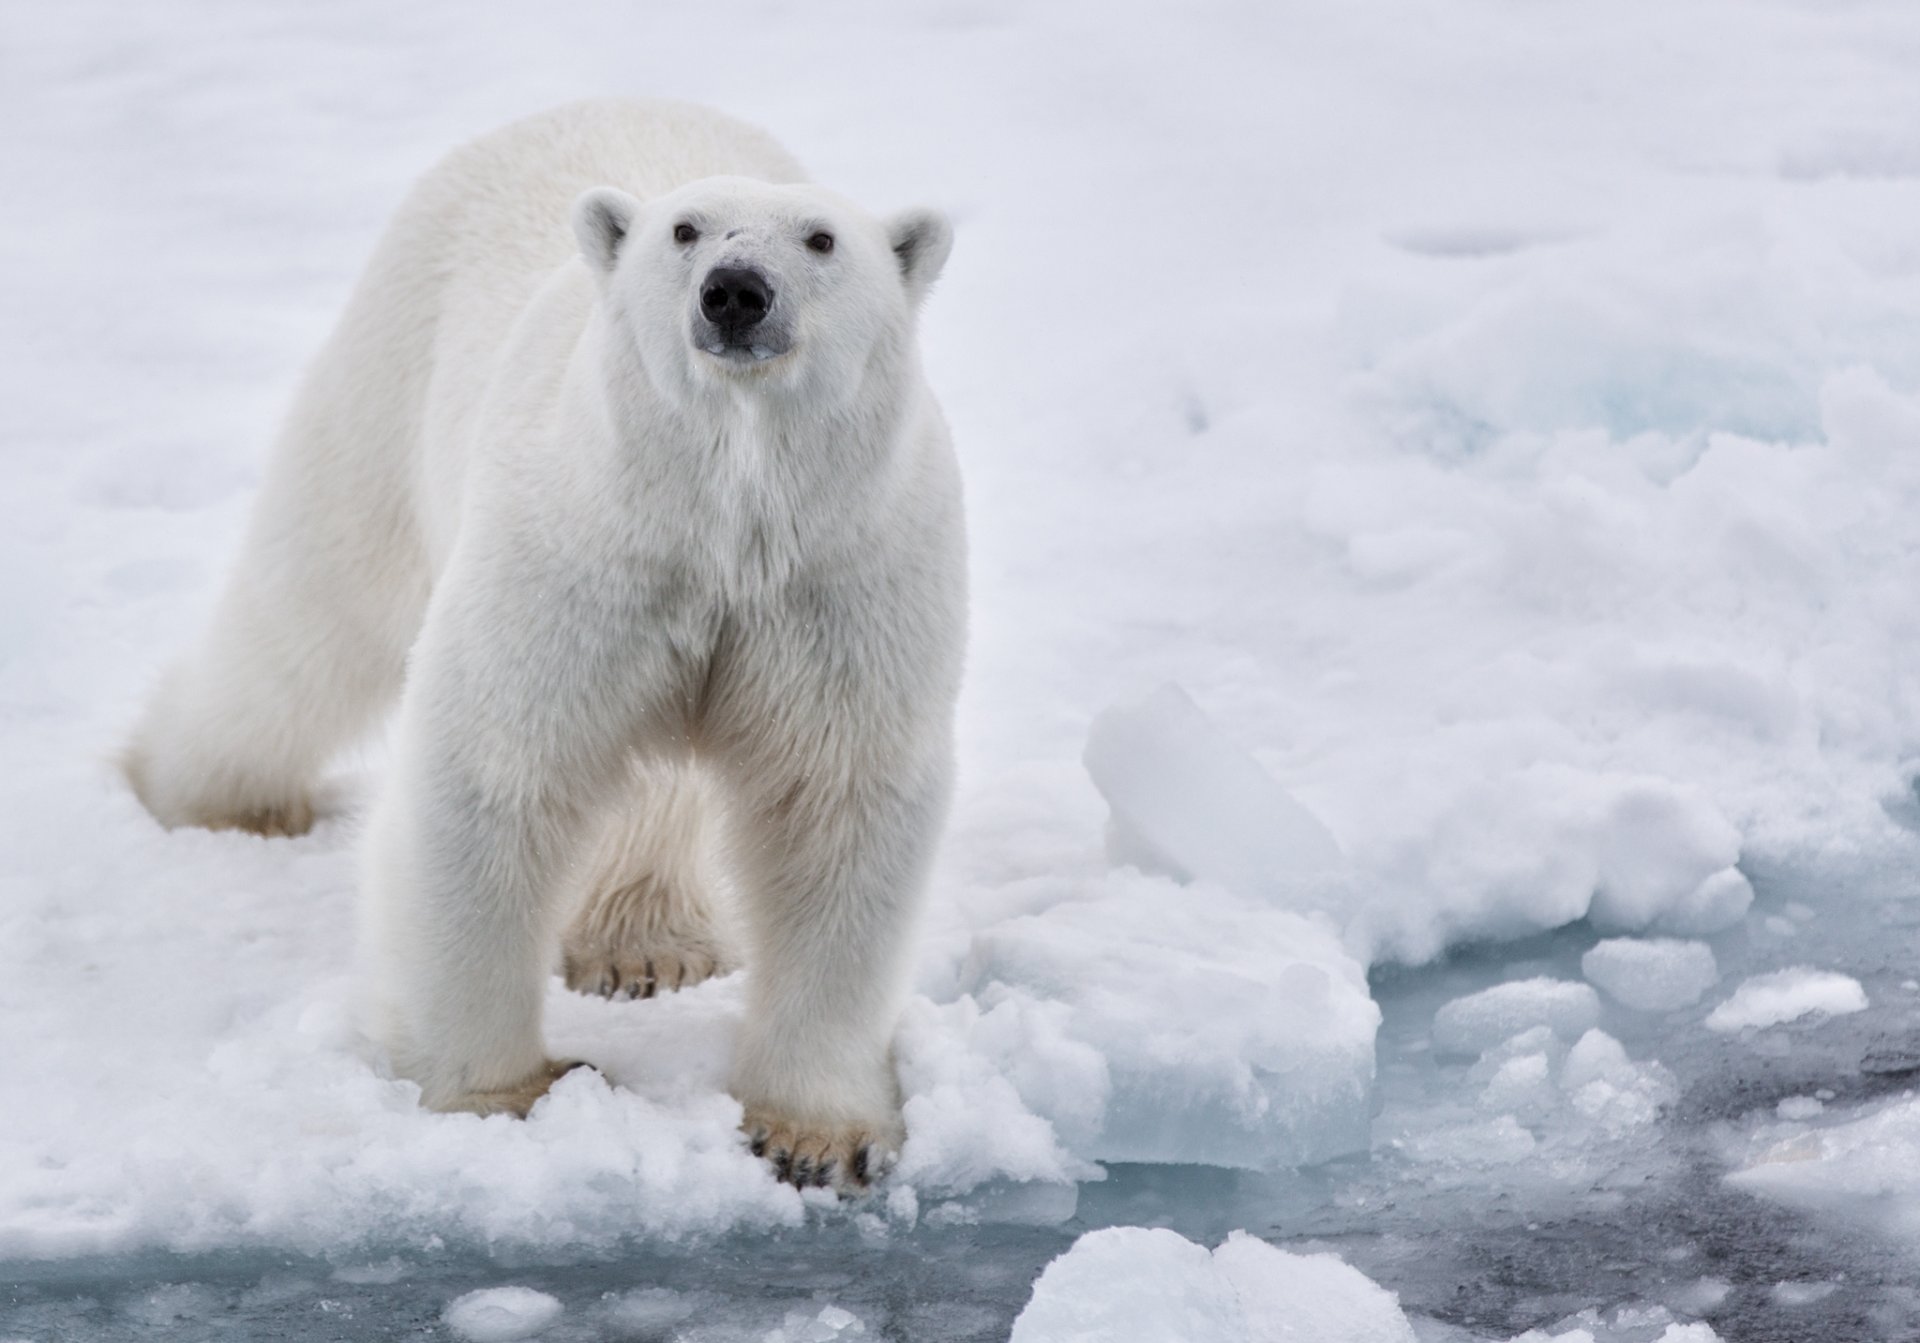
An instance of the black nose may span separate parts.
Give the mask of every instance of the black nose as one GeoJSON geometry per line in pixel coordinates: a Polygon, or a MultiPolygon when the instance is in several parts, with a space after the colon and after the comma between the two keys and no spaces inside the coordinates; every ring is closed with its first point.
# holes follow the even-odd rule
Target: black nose
{"type": "Polygon", "coordinates": [[[702,311],[706,318],[722,328],[732,331],[741,331],[758,324],[768,313],[774,295],[763,276],[755,270],[736,267],[716,267],[705,279],[700,294],[702,311]]]}

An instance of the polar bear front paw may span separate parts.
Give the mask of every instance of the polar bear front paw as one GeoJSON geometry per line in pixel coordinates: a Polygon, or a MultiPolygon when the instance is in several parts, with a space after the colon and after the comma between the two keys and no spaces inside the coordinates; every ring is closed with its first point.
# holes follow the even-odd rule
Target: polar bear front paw
{"type": "Polygon", "coordinates": [[[893,1125],[810,1124],[792,1121],[769,1109],[750,1105],[740,1125],[754,1155],[767,1158],[779,1180],[797,1187],[832,1187],[844,1195],[861,1191],[885,1175],[898,1160],[899,1137],[893,1125]]]}
{"type": "Polygon", "coordinates": [[[578,1060],[550,1060],[522,1083],[502,1089],[466,1093],[450,1103],[436,1108],[453,1113],[470,1113],[480,1115],[506,1114],[519,1118],[525,1118],[534,1104],[545,1095],[559,1078],[574,1070],[593,1066],[578,1060]]]}

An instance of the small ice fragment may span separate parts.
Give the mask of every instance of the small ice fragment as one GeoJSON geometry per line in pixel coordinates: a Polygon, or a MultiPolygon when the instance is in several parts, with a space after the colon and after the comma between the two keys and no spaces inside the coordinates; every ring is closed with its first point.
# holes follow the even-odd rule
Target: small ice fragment
{"type": "Polygon", "coordinates": [[[1668,1299],[1673,1305],[1687,1313],[1697,1315],[1716,1310],[1727,1300],[1732,1290],[1731,1282],[1723,1278],[1703,1277],[1673,1292],[1668,1299]]]}
{"type": "Polygon", "coordinates": [[[1770,1294],[1774,1302],[1784,1307],[1801,1307],[1819,1302],[1837,1290],[1839,1284],[1829,1281],[1782,1281],[1774,1286],[1770,1294]]]}
{"type": "Polygon", "coordinates": [[[1012,1331],[1010,1343],[1129,1343],[1143,1339],[1177,1339],[1185,1343],[1254,1343],[1295,1338],[1323,1343],[1415,1343],[1416,1335],[1394,1296],[1331,1254],[1299,1255],[1280,1250],[1244,1232],[1235,1232],[1213,1253],[1169,1230],[1116,1226],[1087,1233],[1045,1268],[1012,1331]]]}
{"type": "Polygon", "coordinates": [[[844,1343],[848,1340],[863,1338],[866,1334],[865,1324],[852,1313],[836,1306],[827,1305],[811,1318],[802,1311],[788,1311],[782,1326],[765,1336],[765,1343],[844,1343]]]}
{"type": "Polygon", "coordinates": [[[1536,1026],[1547,1026],[1561,1039],[1574,1040],[1598,1024],[1600,1011],[1597,993],[1585,984],[1542,977],[1502,984],[1448,1002],[1439,1009],[1434,1019],[1433,1038],[1437,1051],[1458,1056],[1476,1056],[1495,1045],[1536,1026]]]}
{"type": "Polygon", "coordinates": [[[1213,724],[1179,685],[1167,684],[1139,705],[1112,707],[1095,717],[1082,758],[1091,778],[1112,809],[1107,840],[1112,861],[1185,881],[1203,879],[1253,895],[1267,895],[1342,867],[1342,853],[1326,827],[1274,781],[1252,756],[1213,724]]]}
{"type": "Polygon", "coordinates": [[[1815,1014],[1842,1015],[1864,1010],[1869,1004],[1860,982],[1847,975],[1802,967],[1795,967],[1747,979],[1706,1018],[1706,1027],[1717,1032],[1729,1032],[1747,1028],[1765,1028],[1815,1014]]]}
{"type": "Polygon", "coordinates": [[[457,1298],[446,1307],[442,1319],[456,1337],[468,1343],[510,1343],[535,1336],[556,1322],[563,1312],[562,1304],[553,1296],[525,1287],[510,1286],[473,1291],[457,1298]]]}
{"type": "Polygon", "coordinates": [[[607,1313],[623,1334],[667,1334],[671,1328],[692,1316],[701,1303],[700,1297],[656,1287],[635,1290],[616,1296],[608,1306],[607,1313]]]}
{"type": "Polygon", "coordinates": [[[1776,1112],[1779,1117],[1786,1120],[1806,1120],[1814,1118],[1823,1113],[1826,1107],[1822,1101],[1812,1096],[1785,1097],[1776,1104],[1776,1112]]]}
{"type": "Polygon", "coordinates": [[[398,1282],[408,1275],[409,1270],[406,1262],[397,1256],[392,1256],[379,1262],[349,1265],[336,1269],[332,1275],[334,1280],[357,1285],[390,1285],[398,1282]]]}
{"type": "Polygon", "coordinates": [[[1601,941],[1582,956],[1582,970],[1586,978],[1617,1001],[1633,1009],[1650,1012],[1670,1012],[1696,1003],[1720,976],[1711,947],[1702,942],[1667,939],[1614,938],[1601,941]]]}
{"type": "Polygon", "coordinates": [[[1634,1063],[1617,1040],[1596,1028],[1585,1033],[1569,1051],[1560,1076],[1560,1088],[1567,1093],[1576,1111],[1615,1137],[1654,1121],[1660,1109],[1675,1098],[1678,1092],[1670,1073],[1655,1062],[1634,1063]]]}

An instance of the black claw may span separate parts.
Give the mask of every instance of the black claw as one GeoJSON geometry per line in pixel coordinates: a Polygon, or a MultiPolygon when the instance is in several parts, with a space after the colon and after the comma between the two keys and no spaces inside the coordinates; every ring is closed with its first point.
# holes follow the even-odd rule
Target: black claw
{"type": "Polygon", "coordinates": [[[804,1188],[814,1184],[816,1172],[812,1158],[802,1156],[794,1159],[791,1165],[791,1180],[797,1188],[804,1188]]]}
{"type": "Polygon", "coordinates": [[[750,1151],[756,1158],[765,1156],[768,1144],[769,1135],[763,1132],[753,1136],[750,1141],[750,1151]]]}
{"type": "Polygon", "coordinates": [[[773,1158],[772,1162],[777,1179],[783,1182],[794,1182],[794,1164],[791,1152],[783,1149],[777,1152],[773,1158]]]}
{"type": "Polygon", "coordinates": [[[815,1184],[820,1187],[828,1187],[834,1183],[834,1177],[838,1164],[836,1160],[828,1159],[818,1166],[815,1173],[815,1184]]]}
{"type": "Polygon", "coordinates": [[[870,1148],[863,1145],[854,1153],[851,1162],[851,1173],[855,1181],[864,1185],[868,1179],[870,1156],[870,1148]]]}

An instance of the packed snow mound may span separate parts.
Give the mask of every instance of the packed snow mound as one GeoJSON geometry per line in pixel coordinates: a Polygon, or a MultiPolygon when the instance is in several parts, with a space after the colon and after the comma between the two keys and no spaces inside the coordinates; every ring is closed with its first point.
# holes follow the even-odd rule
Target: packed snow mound
{"type": "Polygon", "coordinates": [[[1414,1343],[1415,1332],[1393,1296],[1332,1254],[1293,1255],[1238,1230],[1212,1252],[1170,1230],[1119,1226],[1087,1233],[1047,1266],[1012,1331],[1010,1343],[1134,1343],[1149,1339],[1179,1340],[1183,1343],[1414,1343]]]}
{"type": "Polygon", "coordinates": [[[1474,1057],[1495,1045],[1540,1025],[1569,1042],[1598,1024],[1600,1012],[1598,996],[1588,985],[1543,976],[1494,986],[1444,1003],[1436,1012],[1433,1028],[1434,1047],[1443,1054],[1474,1057]]]}
{"type": "Polygon", "coordinates": [[[1605,939],[1583,954],[1581,965],[1584,976],[1617,1002],[1639,1011],[1667,1012],[1694,1005],[1719,979],[1719,970],[1711,947],[1701,942],[1667,939],[1605,939]]]}
{"type": "Polygon", "coordinates": [[[1705,934],[1731,927],[1751,907],[1752,889],[1737,867],[1740,833],[1699,793],[1658,777],[1592,773],[1555,766],[1531,767],[1505,779],[1474,784],[1446,804],[1442,850],[1462,865],[1449,874],[1429,873],[1409,885],[1407,872],[1355,869],[1325,826],[1176,685],[1167,685],[1139,704],[1112,706],[1094,718],[1083,757],[1089,774],[1109,807],[1107,846],[1110,861],[1184,881],[1199,878],[1291,907],[1327,911],[1364,955],[1423,960],[1456,939],[1523,935],[1584,917],[1603,929],[1705,934]]]}
{"type": "Polygon", "coordinates": [[[1868,1002],[1864,989],[1856,979],[1845,974],[1802,967],[1793,967],[1752,977],[1742,982],[1731,996],[1713,1009],[1704,1022],[1709,1030],[1726,1033],[1746,1029],[1762,1029],[1816,1015],[1838,1016],[1866,1010],[1868,1002]]]}
{"type": "Polygon", "coordinates": [[[1280,787],[1247,751],[1216,726],[1181,687],[1168,684],[1139,705],[1110,707],[1093,720],[1083,758],[1090,776],[1111,809],[1107,839],[1111,859],[1182,880],[1203,879],[1249,895],[1270,896],[1334,874],[1345,862],[1336,842],[1323,824],[1280,787]]]}
{"type": "Polygon", "coordinates": [[[466,1343],[511,1343],[536,1336],[558,1321],[563,1312],[562,1303],[550,1295],[526,1287],[509,1286],[479,1290],[462,1295],[448,1305],[442,1318],[455,1337],[466,1343]]]}
{"type": "Polygon", "coordinates": [[[1033,1112],[1046,1117],[1073,1151],[1091,1159],[1215,1164],[1265,1169],[1311,1164],[1366,1149],[1379,1011],[1368,991],[1364,969],[1322,923],[1205,884],[1185,886],[1132,871],[1111,874],[1087,898],[1064,900],[1041,913],[1004,920],[974,935],[965,983],[980,1009],[970,1033],[1033,1112]]]}

